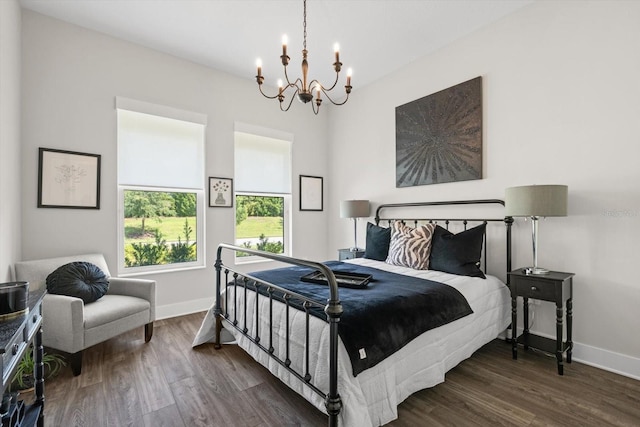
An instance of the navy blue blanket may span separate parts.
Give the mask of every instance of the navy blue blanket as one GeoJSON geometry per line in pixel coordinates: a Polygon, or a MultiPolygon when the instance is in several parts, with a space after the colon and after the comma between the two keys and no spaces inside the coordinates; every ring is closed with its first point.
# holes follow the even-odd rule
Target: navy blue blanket
{"type": "MultiPolygon", "coordinates": [[[[354,376],[366,369],[375,365],[424,332],[461,318],[473,312],[463,295],[454,288],[445,284],[337,261],[332,261],[324,263],[334,271],[362,273],[372,275],[372,280],[366,289],[339,288],[339,296],[344,310],[338,325],[339,335],[350,357],[354,376]],[[361,358],[361,348],[366,356],[361,358]]],[[[301,282],[300,277],[314,270],[302,267],[289,267],[252,273],[252,276],[300,294],[319,302],[326,302],[329,297],[329,287],[325,285],[301,282]]],[[[326,315],[321,308],[312,308],[309,313],[326,321],[326,315]]],[[[302,310],[300,302],[291,300],[291,305],[302,310]]],[[[261,294],[267,295],[266,287],[262,286],[258,288],[261,294]]],[[[281,297],[274,295],[274,298],[283,301],[281,297]]]]}

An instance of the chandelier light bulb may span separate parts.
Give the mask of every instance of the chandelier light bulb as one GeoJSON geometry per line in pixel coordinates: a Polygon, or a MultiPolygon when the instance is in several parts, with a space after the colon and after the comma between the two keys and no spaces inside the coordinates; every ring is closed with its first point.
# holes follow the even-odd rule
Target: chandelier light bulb
{"type": "Polygon", "coordinates": [[[263,80],[262,73],[262,62],[260,58],[257,58],[256,63],[257,70],[257,74],[256,78],[259,85],[261,85],[263,80]]]}

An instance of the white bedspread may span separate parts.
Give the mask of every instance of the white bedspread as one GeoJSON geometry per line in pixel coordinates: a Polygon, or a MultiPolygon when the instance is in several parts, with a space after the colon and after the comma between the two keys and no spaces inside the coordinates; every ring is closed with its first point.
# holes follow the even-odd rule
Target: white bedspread
{"type": "MultiPolygon", "coordinates": [[[[455,288],[463,294],[473,310],[472,314],[443,326],[426,332],[380,363],[354,377],[348,355],[341,341],[339,345],[339,381],[338,390],[343,402],[339,425],[351,427],[383,425],[397,418],[397,406],[412,393],[422,389],[434,386],[444,381],[445,373],[505,330],[511,321],[510,298],[509,288],[493,275],[484,279],[453,275],[429,270],[415,270],[359,257],[348,262],[401,274],[410,275],[447,284],[455,288]]],[[[325,413],[324,400],[245,337],[223,322],[242,348],[295,391],[304,397],[325,413]]],[[[329,328],[326,322],[311,316],[310,373],[316,386],[326,392],[328,388],[328,348],[329,328]]],[[[291,327],[290,348],[291,366],[304,376],[304,313],[291,309],[290,316],[291,327]]],[[[276,305],[283,308],[284,304],[274,302],[274,349],[284,360],[285,348],[285,309],[275,310],[276,305]]],[[[215,319],[210,308],[193,342],[193,346],[212,340],[215,332],[215,319]]],[[[260,295],[259,300],[261,316],[259,327],[262,345],[268,346],[268,299],[260,295]]],[[[251,292],[248,300],[247,321],[251,326],[255,313],[255,294],[251,292]]],[[[243,310],[239,304],[237,316],[241,328],[244,323],[243,310]]],[[[232,302],[229,311],[234,311],[232,302]]],[[[233,301],[230,287],[230,301],[233,301]]]]}

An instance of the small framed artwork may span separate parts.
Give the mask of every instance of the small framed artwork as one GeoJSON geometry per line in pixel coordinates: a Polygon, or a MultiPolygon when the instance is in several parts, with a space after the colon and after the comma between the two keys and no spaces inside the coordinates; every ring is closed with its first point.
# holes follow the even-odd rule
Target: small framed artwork
{"type": "Polygon", "coordinates": [[[38,208],[63,208],[100,209],[100,177],[101,155],[45,148],[39,148],[38,187],[38,197],[37,204],[38,208]]]}
{"type": "Polygon", "coordinates": [[[233,180],[229,178],[209,177],[209,207],[233,207],[233,180]]]}
{"type": "Polygon", "coordinates": [[[323,177],[300,175],[300,211],[323,211],[323,177]]]}

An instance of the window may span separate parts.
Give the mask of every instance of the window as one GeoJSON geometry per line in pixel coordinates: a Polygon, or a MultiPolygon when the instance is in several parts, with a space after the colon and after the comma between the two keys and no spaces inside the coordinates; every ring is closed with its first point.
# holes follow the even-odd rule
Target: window
{"type": "MultiPolygon", "coordinates": [[[[290,223],[291,189],[291,151],[292,139],[290,135],[252,126],[236,124],[235,141],[235,169],[236,245],[276,253],[291,254],[290,223]]],[[[253,260],[248,254],[236,253],[237,261],[241,262],[253,260]]]]}
{"type": "Polygon", "coordinates": [[[119,270],[123,273],[138,273],[204,266],[204,208],[205,204],[204,173],[204,131],[206,116],[118,97],[116,102],[118,123],[118,190],[119,212],[119,270]]]}

